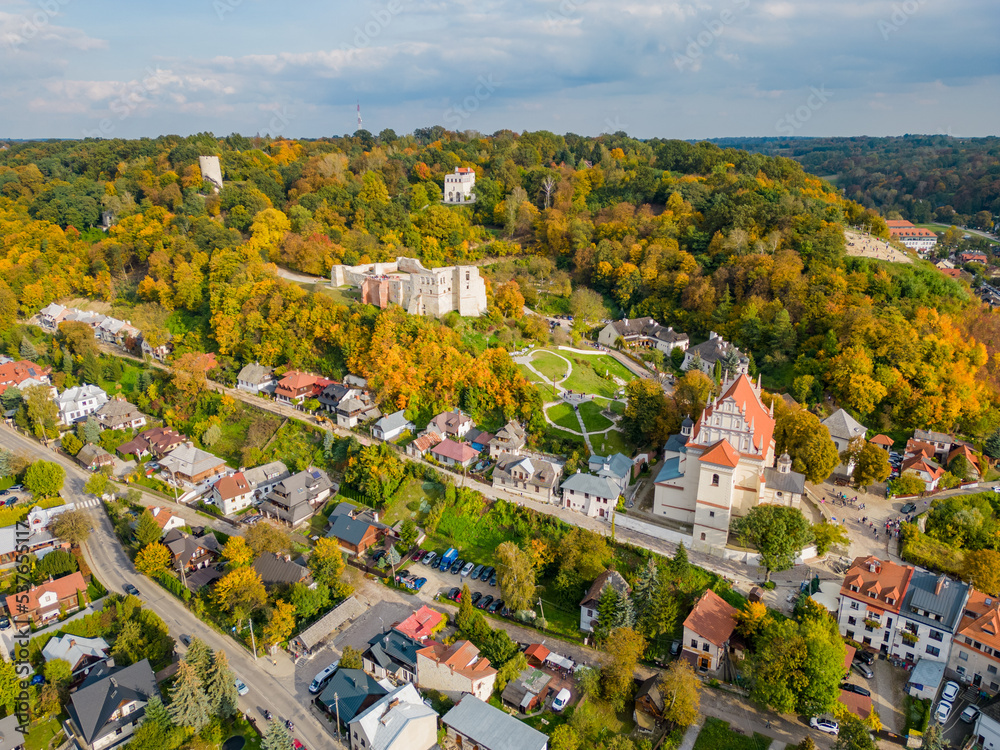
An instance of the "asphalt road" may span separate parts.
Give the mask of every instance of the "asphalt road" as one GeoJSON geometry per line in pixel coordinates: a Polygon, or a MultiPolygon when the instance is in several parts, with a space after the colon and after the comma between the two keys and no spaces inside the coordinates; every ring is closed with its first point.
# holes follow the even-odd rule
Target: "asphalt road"
{"type": "MultiPolygon", "coordinates": [[[[88,510],[95,520],[93,533],[83,548],[89,564],[100,580],[113,592],[121,592],[125,583],[130,583],[139,589],[143,603],[163,619],[175,640],[182,634],[197,636],[214,650],[224,650],[234,671],[249,687],[249,694],[240,698],[240,709],[261,721],[261,710],[266,708],[282,719],[291,719],[295,726],[294,735],[310,748],[339,746],[328,722],[312,707],[307,691],[297,691],[293,670],[273,666],[269,658],[254,659],[250,653],[233,640],[217,632],[194,616],[180,602],[149,579],[139,575],[115,536],[109,519],[102,507],[88,510]]],[[[62,495],[66,500],[77,503],[87,498],[83,488],[89,474],[63,457],[46,450],[5,426],[0,429],[0,444],[19,453],[60,463],[66,470],[66,480],[62,495]]],[[[288,659],[283,652],[279,658],[288,659]]]]}

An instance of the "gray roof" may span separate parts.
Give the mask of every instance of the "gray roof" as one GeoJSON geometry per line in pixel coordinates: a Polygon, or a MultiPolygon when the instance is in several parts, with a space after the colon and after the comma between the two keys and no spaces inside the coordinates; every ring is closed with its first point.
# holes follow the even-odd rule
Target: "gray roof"
{"type": "Polygon", "coordinates": [[[792,471],[783,474],[774,468],[769,467],[764,469],[765,480],[767,487],[779,491],[800,494],[804,493],[805,476],[800,473],[792,471]]]}
{"type": "Polygon", "coordinates": [[[52,637],[46,644],[42,651],[42,655],[45,661],[49,661],[53,659],[65,659],[73,669],[82,659],[87,658],[103,659],[107,654],[109,646],[103,638],[88,638],[72,635],[67,635],[60,637],[52,637]]]}
{"type": "Polygon", "coordinates": [[[607,477],[599,477],[588,474],[577,473],[570,476],[561,485],[562,491],[571,490],[591,494],[603,498],[616,499],[620,493],[619,486],[607,477]]]}
{"type": "Polygon", "coordinates": [[[98,460],[113,461],[113,456],[101,447],[88,442],[83,448],[81,448],[77,455],[78,460],[83,464],[88,466],[98,460]]]}
{"type": "Polygon", "coordinates": [[[318,699],[330,708],[331,713],[335,713],[335,702],[338,709],[341,722],[345,724],[350,722],[359,714],[389,692],[371,676],[359,669],[338,669],[318,699]]]}
{"type": "Polygon", "coordinates": [[[713,365],[717,361],[722,359],[730,349],[734,349],[741,360],[746,359],[740,350],[717,335],[707,341],[691,347],[687,350],[687,355],[693,357],[696,353],[703,362],[713,365]]]}
{"type": "Polygon", "coordinates": [[[900,612],[901,616],[953,634],[960,622],[969,591],[969,584],[934,574],[924,570],[915,569],[909,582],[900,612]],[[938,616],[933,619],[926,614],[916,614],[916,609],[938,616]],[[934,593],[939,581],[943,584],[940,594],[934,593]]]}
{"type": "Polygon", "coordinates": [[[286,466],[282,461],[274,461],[249,469],[242,471],[244,477],[251,486],[256,487],[262,484],[266,484],[276,481],[282,481],[290,475],[286,466]]]}
{"type": "Polygon", "coordinates": [[[497,460],[496,466],[494,470],[494,477],[507,478],[511,478],[511,473],[514,468],[519,467],[526,473],[530,475],[528,481],[540,487],[551,488],[556,485],[559,475],[554,465],[538,458],[532,458],[505,453],[501,453],[497,460]]]}
{"type": "Polygon", "coordinates": [[[419,649],[423,648],[423,644],[396,630],[391,630],[386,633],[378,634],[369,640],[369,648],[364,655],[392,674],[396,673],[396,664],[406,667],[410,672],[416,672],[416,654],[419,649]]]}
{"type": "Polygon", "coordinates": [[[213,533],[209,532],[199,537],[191,536],[174,527],[163,538],[163,544],[185,565],[198,554],[199,548],[221,555],[221,549],[217,539],[213,533]]]}
{"type": "Polygon", "coordinates": [[[944,676],[944,672],[947,665],[946,662],[938,661],[925,658],[919,658],[908,680],[908,684],[913,684],[922,686],[925,688],[932,688],[935,694],[944,676]]]}
{"type": "Polygon", "coordinates": [[[346,514],[338,514],[335,519],[331,528],[327,535],[328,537],[335,538],[350,544],[356,546],[361,542],[371,525],[369,522],[353,518],[346,514]]]}
{"type": "Polygon", "coordinates": [[[344,398],[356,389],[339,383],[332,383],[323,389],[318,398],[319,402],[326,406],[337,407],[344,398]]]}
{"type": "Polygon", "coordinates": [[[660,472],[655,479],[655,483],[673,480],[681,477],[685,474],[679,469],[680,457],[675,456],[666,460],[660,472]]]}
{"type": "Polygon", "coordinates": [[[405,417],[405,410],[400,410],[382,418],[376,422],[374,426],[387,433],[413,424],[405,417]]]}
{"type": "Polygon", "coordinates": [[[116,721],[111,721],[111,717],[123,702],[139,701],[144,704],[154,695],[158,694],[155,677],[147,658],[125,668],[110,669],[103,663],[93,669],[75,693],[71,694],[67,710],[88,744],[93,744],[94,740],[140,720],[144,716],[145,705],[116,721]]]}
{"type": "Polygon", "coordinates": [[[501,710],[490,705],[471,695],[467,695],[442,718],[442,723],[481,746],[485,750],[543,750],[547,747],[548,737],[501,710]]]}
{"type": "Polygon", "coordinates": [[[308,568],[275,553],[265,552],[255,560],[253,567],[265,585],[282,584],[290,584],[302,581],[309,576],[308,568]]]}
{"type": "Polygon", "coordinates": [[[244,366],[238,374],[238,380],[252,384],[258,385],[264,382],[274,380],[273,368],[255,363],[244,366]]]}
{"type": "Polygon", "coordinates": [[[669,437],[665,444],[664,449],[665,452],[671,452],[686,453],[687,451],[686,445],[688,438],[681,434],[674,434],[669,437]]]}
{"type": "Polygon", "coordinates": [[[349,620],[354,618],[366,611],[366,607],[352,595],[332,609],[318,621],[300,633],[297,637],[307,649],[311,649],[322,641],[333,631],[340,627],[349,620]]]}
{"type": "Polygon", "coordinates": [[[855,419],[843,409],[841,408],[822,421],[821,423],[828,428],[831,437],[837,437],[849,441],[857,437],[864,437],[868,429],[855,419]]]}
{"type": "Polygon", "coordinates": [[[633,464],[633,460],[619,452],[608,457],[604,457],[594,454],[591,455],[588,461],[591,471],[599,472],[601,471],[608,472],[614,476],[624,479],[626,478],[631,479],[631,475],[633,464]]]}
{"type": "Polygon", "coordinates": [[[11,750],[22,745],[25,741],[24,736],[18,729],[20,722],[16,714],[13,713],[8,716],[0,720],[0,750],[11,750]]]}
{"type": "Polygon", "coordinates": [[[99,409],[96,413],[98,417],[101,421],[110,421],[114,423],[121,423],[127,419],[130,420],[143,416],[136,406],[124,400],[118,399],[111,399],[99,409]]]}
{"type": "Polygon", "coordinates": [[[914,439],[929,442],[951,443],[955,442],[953,437],[939,432],[919,430],[920,429],[914,431],[914,439]]]}

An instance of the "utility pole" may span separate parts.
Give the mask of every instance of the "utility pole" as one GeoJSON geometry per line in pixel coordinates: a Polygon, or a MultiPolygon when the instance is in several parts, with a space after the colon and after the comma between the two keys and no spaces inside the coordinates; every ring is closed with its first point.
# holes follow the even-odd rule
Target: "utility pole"
{"type": "Polygon", "coordinates": [[[253,655],[256,663],[258,658],[256,650],[254,633],[252,623],[252,615],[248,616],[248,620],[250,628],[252,643],[253,651],[253,655]]]}
{"type": "Polygon", "coordinates": [[[334,697],[335,701],[337,724],[336,728],[338,739],[338,741],[341,737],[340,727],[339,704],[339,696],[335,691],[334,697]]]}
{"type": "Polygon", "coordinates": [[[541,616],[542,620],[545,620],[543,604],[541,599],[539,596],[538,600],[539,608],[540,606],[541,616]]]}

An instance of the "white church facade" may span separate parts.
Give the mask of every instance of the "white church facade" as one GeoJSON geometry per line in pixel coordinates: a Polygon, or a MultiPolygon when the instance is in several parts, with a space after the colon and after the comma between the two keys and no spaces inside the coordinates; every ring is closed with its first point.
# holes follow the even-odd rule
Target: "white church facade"
{"type": "Polygon", "coordinates": [[[666,445],[664,465],[655,482],[653,510],[655,514],[692,526],[693,548],[702,551],[720,550],[726,546],[731,522],[758,504],[769,503],[799,508],[804,490],[804,475],[791,471],[792,460],[785,453],[775,462],[773,408],[763,406],[759,381],[755,385],[748,375],[742,374],[736,380],[723,383],[723,393],[705,408],[697,422],[685,418],[679,435],[671,436],[666,445]]]}

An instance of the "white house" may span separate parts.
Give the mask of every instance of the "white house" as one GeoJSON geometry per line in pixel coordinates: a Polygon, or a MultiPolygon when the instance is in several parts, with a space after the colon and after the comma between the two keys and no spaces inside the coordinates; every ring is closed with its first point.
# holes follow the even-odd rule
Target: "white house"
{"type": "Polygon", "coordinates": [[[697,602],[683,624],[682,658],[695,665],[699,672],[717,674],[724,663],[729,650],[729,642],[736,625],[735,616],[737,610],[709,588],[697,602]]]}
{"type": "Polygon", "coordinates": [[[651,317],[618,320],[609,323],[598,333],[598,342],[608,348],[613,348],[620,337],[627,344],[654,348],[658,349],[668,355],[676,348],[686,351],[689,345],[689,338],[686,334],[675,332],[673,328],[662,326],[651,317]]]}
{"type": "Polygon", "coordinates": [[[274,374],[273,368],[261,365],[255,362],[254,364],[248,364],[241,369],[237,377],[237,389],[256,394],[265,393],[273,395],[277,385],[277,379],[274,374]]]}
{"type": "Polygon", "coordinates": [[[448,646],[433,641],[417,652],[417,683],[421,688],[443,692],[455,699],[465,693],[474,695],[482,700],[488,700],[494,689],[497,672],[488,659],[481,656],[478,648],[468,640],[460,640],[448,646]]]}
{"type": "Polygon", "coordinates": [[[383,417],[374,423],[372,427],[372,434],[374,438],[385,441],[391,441],[406,431],[414,431],[415,427],[414,423],[405,418],[405,410],[400,410],[383,417]]]}
{"type": "Polygon", "coordinates": [[[597,577],[580,603],[580,630],[587,632],[592,632],[598,619],[598,612],[600,600],[604,592],[610,585],[619,595],[631,593],[631,589],[621,574],[614,570],[607,569],[597,577]]]}
{"type": "Polygon", "coordinates": [[[475,180],[475,172],[473,168],[456,167],[454,173],[444,177],[444,202],[451,204],[471,203],[477,199],[473,191],[475,180]]]}
{"type": "Polygon", "coordinates": [[[241,471],[231,475],[222,477],[213,484],[209,496],[210,502],[220,509],[226,515],[232,515],[251,505],[255,498],[254,488],[241,471]]]}
{"type": "MultiPolygon", "coordinates": [[[[868,429],[841,408],[822,421],[821,425],[826,426],[839,454],[847,449],[851,441],[857,438],[865,438],[868,429]]],[[[850,475],[854,469],[853,461],[846,464],[842,463],[835,468],[835,473],[850,475]]]]}
{"type": "Polygon", "coordinates": [[[353,718],[348,725],[351,750],[429,750],[437,745],[437,713],[423,702],[416,688],[409,682],[398,687],[382,697],[368,708],[353,718]]]}
{"type": "Polygon", "coordinates": [[[61,422],[68,426],[85,419],[88,415],[96,412],[108,402],[108,396],[101,388],[95,385],[86,384],[68,389],[54,398],[58,409],[61,422]]]}
{"type": "Polygon", "coordinates": [[[581,512],[588,516],[610,520],[615,509],[621,492],[618,484],[608,477],[601,477],[588,474],[576,473],[568,477],[561,485],[564,507],[581,512]]]}

